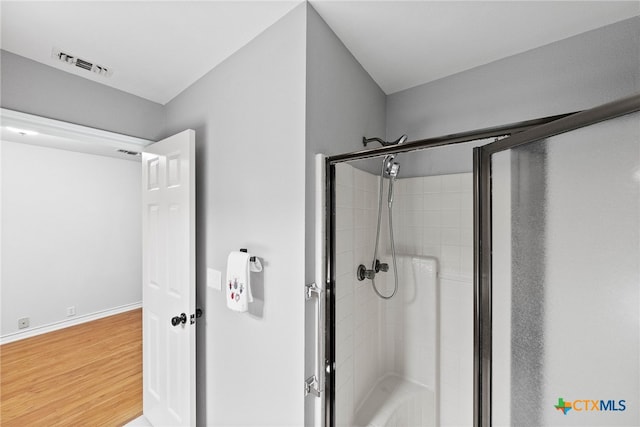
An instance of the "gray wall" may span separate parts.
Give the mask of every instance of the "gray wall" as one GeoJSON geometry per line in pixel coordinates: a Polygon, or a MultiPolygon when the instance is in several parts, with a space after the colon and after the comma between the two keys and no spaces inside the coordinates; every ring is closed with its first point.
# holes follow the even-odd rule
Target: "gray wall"
{"type": "Polygon", "coordinates": [[[164,129],[164,113],[162,105],[57,69],[12,53],[2,50],[0,58],[1,73],[0,86],[1,95],[0,103],[1,107],[26,113],[151,140],[158,140],[164,129]]]}
{"type": "Polygon", "coordinates": [[[386,97],[384,93],[346,48],[313,8],[309,5],[307,27],[307,90],[306,113],[306,232],[307,250],[306,279],[312,282],[314,278],[314,247],[313,243],[314,231],[314,158],[315,154],[335,155],[364,149],[362,142],[362,136],[385,136],[385,105],[386,97]]]}
{"type": "Polygon", "coordinates": [[[305,109],[306,5],[301,5],[210,72],[166,105],[167,136],[189,127],[196,130],[197,162],[197,297],[199,306],[203,307],[206,323],[199,323],[197,334],[198,378],[198,424],[229,426],[298,426],[303,424],[304,327],[305,179],[305,109]],[[247,313],[234,312],[226,308],[225,293],[213,289],[207,299],[206,267],[220,271],[224,280],[228,253],[245,247],[263,260],[264,272],[253,276],[255,302],[247,313]]]}
{"type": "MultiPolygon", "coordinates": [[[[387,135],[390,139],[407,132],[410,141],[506,124],[587,109],[640,91],[640,18],[636,17],[535,49],[432,82],[390,95],[387,99],[387,135]]],[[[445,148],[439,152],[451,159],[462,158],[462,164],[454,165],[452,172],[470,171],[471,149],[467,157],[454,150],[449,157],[445,148]]],[[[415,168],[403,165],[401,172],[413,175],[420,173],[415,168]]],[[[422,163],[417,159],[412,159],[412,165],[422,163]]]]}
{"type": "MultiPolygon", "coordinates": [[[[316,154],[334,155],[363,149],[362,136],[384,136],[385,122],[385,94],[362,67],[312,7],[307,6],[306,127],[305,243],[305,277],[306,283],[314,282],[315,238],[314,230],[315,222],[315,168],[314,159],[316,154]]],[[[315,324],[315,307],[312,300],[306,307],[306,353],[305,368],[306,376],[310,376],[314,372],[315,324]]],[[[312,423],[314,398],[306,399],[305,418],[306,426],[312,423]]]]}

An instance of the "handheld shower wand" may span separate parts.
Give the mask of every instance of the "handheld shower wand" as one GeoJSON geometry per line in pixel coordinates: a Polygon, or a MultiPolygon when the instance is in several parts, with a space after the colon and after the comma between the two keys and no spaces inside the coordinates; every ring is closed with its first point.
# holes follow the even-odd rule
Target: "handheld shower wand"
{"type": "MultiPolygon", "coordinates": [[[[387,300],[392,298],[396,293],[398,289],[398,279],[397,266],[393,228],[393,217],[392,213],[394,184],[399,172],[400,167],[399,163],[394,162],[396,154],[389,154],[384,157],[380,174],[377,227],[375,246],[371,269],[367,269],[365,265],[361,264],[357,267],[357,279],[363,281],[365,278],[371,280],[373,289],[380,298],[387,300]],[[377,258],[378,252],[378,247],[380,239],[383,189],[385,176],[389,178],[388,195],[388,212],[390,240],[390,244],[393,264],[394,282],[394,289],[390,295],[383,295],[377,288],[375,280],[375,275],[380,271],[388,271],[389,265],[385,263],[381,263],[377,258]]],[[[363,144],[366,146],[368,142],[376,141],[384,146],[401,144],[407,141],[407,135],[402,135],[398,140],[391,142],[384,141],[379,138],[363,138],[363,144]]]]}

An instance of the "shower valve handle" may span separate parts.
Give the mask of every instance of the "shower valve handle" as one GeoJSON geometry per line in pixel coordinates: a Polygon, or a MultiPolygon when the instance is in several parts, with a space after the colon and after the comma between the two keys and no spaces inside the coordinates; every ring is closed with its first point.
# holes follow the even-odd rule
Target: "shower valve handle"
{"type": "Polygon", "coordinates": [[[375,269],[376,273],[380,271],[387,272],[388,272],[389,268],[389,265],[386,263],[382,263],[378,260],[376,260],[375,265],[375,269]]]}
{"type": "Polygon", "coordinates": [[[369,270],[362,264],[361,263],[358,267],[356,276],[359,281],[364,281],[362,280],[367,279],[372,280],[375,276],[375,271],[373,270],[369,270]]]}

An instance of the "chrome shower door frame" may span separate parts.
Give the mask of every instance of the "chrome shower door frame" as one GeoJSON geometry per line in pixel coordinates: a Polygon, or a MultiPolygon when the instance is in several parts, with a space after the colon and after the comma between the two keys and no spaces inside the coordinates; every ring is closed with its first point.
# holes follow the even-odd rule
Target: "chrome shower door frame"
{"type": "Polygon", "coordinates": [[[492,155],[510,149],[628,114],[640,111],[640,93],[632,96],[564,117],[483,146],[474,148],[474,363],[474,426],[479,427],[490,427],[492,420],[492,288],[492,155]]]}
{"type": "Polygon", "coordinates": [[[469,142],[482,139],[514,135],[536,127],[575,114],[570,113],[477,130],[414,141],[398,145],[386,146],[326,157],[325,164],[325,249],[324,257],[326,282],[324,296],[325,322],[324,327],[324,356],[321,362],[323,378],[319,379],[319,384],[323,385],[321,396],[323,400],[323,415],[324,425],[330,427],[335,426],[335,371],[336,367],[335,330],[335,239],[336,209],[335,190],[336,186],[335,167],[339,163],[419,150],[469,142]]]}

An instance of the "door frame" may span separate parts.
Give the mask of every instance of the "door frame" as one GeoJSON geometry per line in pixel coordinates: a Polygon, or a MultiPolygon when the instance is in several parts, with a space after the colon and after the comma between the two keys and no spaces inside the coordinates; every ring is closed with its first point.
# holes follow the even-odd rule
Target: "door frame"
{"type": "Polygon", "coordinates": [[[324,307],[324,325],[318,325],[324,329],[324,356],[319,360],[315,360],[318,365],[315,371],[321,374],[318,382],[321,391],[322,407],[324,425],[333,427],[335,423],[334,417],[335,411],[335,379],[336,357],[335,338],[336,334],[335,307],[335,228],[336,220],[335,215],[336,211],[335,188],[336,190],[335,169],[337,164],[350,161],[382,156],[389,154],[394,154],[469,142],[481,139],[512,136],[540,126],[575,114],[574,112],[547,117],[448,135],[407,142],[401,145],[387,146],[331,156],[325,158],[325,223],[324,268],[326,280],[323,291],[324,307]]]}
{"type": "Polygon", "coordinates": [[[491,156],[500,152],[621,116],[640,111],[640,93],[632,96],[621,99],[587,110],[572,114],[551,122],[534,127],[528,130],[480,147],[474,148],[474,173],[473,177],[474,211],[474,427],[491,427],[492,367],[492,229],[491,156]]]}
{"type": "MultiPolygon", "coordinates": [[[[130,152],[139,152],[154,141],[55,119],[0,107],[0,118],[3,127],[11,127],[36,131],[41,134],[34,138],[30,136],[28,140],[18,134],[6,136],[3,141],[47,148],[101,156],[136,162],[131,156],[117,151],[121,149],[130,152]]],[[[0,345],[40,335],[142,307],[143,302],[139,301],[116,307],[109,307],[101,310],[72,317],[60,318],[52,323],[33,325],[28,328],[8,333],[0,337],[0,345]]],[[[0,208],[0,219],[3,212],[0,208]]]]}

